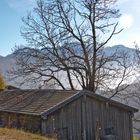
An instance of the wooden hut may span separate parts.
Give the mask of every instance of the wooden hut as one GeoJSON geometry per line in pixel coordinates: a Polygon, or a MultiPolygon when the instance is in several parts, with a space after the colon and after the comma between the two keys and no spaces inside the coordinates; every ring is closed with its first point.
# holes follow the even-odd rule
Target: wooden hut
{"type": "Polygon", "coordinates": [[[134,114],[138,110],[134,108],[112,100],[85,90],[81,91],[74,91],[52,90],[21,90],[17,89],[15,90],[9,90],[0,92],[0,127],[13,127],[17,128],[22,129],[36,133],[40,133],[44,135],[48,135],[57,134],[57,138],[60,140],[98,140],[99,138],[102,140],[133,140],[132,127],[132,118],[134,114]]]}

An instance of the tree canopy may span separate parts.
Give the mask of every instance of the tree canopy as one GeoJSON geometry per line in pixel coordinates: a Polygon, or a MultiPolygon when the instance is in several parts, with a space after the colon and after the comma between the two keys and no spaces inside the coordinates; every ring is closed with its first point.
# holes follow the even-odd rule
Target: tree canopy
{"type": "Polygon", "coordinates": [[[27,81],[31,81],[36,83],[41,82],[43,84],[47,84],[54,85],[63,89],[71,89],[73,90],[78,88],[87,89],[94,92],[99,88],[108,91],[115,87],[116,88],[115,95],[119,90],[123,90],[120,87],[124,82],[128,76],[130,71],[130,60],[128,64],[129,55],[125,52],[121,52],[116,49],[113,53],[108,52],[106,53],[105,49],[106,45],[114,35],[120,33],[123,29],[117,29],[118,25],[117,19],[120,15],[119,10],[115,8],[116,0],[48,0],[38,0],[36,6],[32,12],[28,13],[27,17],[22,19],[24,24],[21,30],[21,35],[27,40],[27,45],[17,47],[15,51],[17,59],[17,63],[20,67],[14,71],[14,74],[24,77],[27,81]]]}

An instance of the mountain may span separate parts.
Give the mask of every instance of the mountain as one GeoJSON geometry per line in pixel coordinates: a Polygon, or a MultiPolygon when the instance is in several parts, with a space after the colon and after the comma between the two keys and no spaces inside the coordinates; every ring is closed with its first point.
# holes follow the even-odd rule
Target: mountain
{"type": "Polygon", "coordinates": [[[6,57],[0,56],[0,71],[4,74],[2,75],[6,75],[7,70],[9,70],[16,65],[15,63],[15,59],[13,54],[7,56],[6,57]]]}
{"type": "Polygon", "coordinates": [[[13,81],[9,80],[8,72],[13,68],[16,67],[16,62],[14,54],[10,54],[10,55],[5,56],[7,57],[0,56],[0,71],[4,77],[6,81],[7,84],[10,85],[17,86],[17,83],[13,81]]]}
{"type": "Polygon", "coordinates": [[[106,47],[105,50],[107,51],[114,52],[116,50],[128,52],[133,52],[137,50],[134,48],[130,48],[123,45],[115,45],[111,47],[106,47]]]}
{"type": "MultiPolygon", "coordinates": [[[[10,55],[5,56],[7,57],[0,56],[0,71],[4,76],[6,78],[6,82],[9,84],[14,84],[14,86],[19,86],[16,84],[20,82],[18,81],[14,81],[16,82],[12,81],[9,81],[9,77],[7,73],[9,71],[13,68],[14,68],[18,65],[16,65],[16,60],[14,54],[10,54],[10,55]]],[[[135,49],[126,47],[122,45],[116,45],[112,47],[108,47],[104,48],[103,52],[104,50],[104,52],[107,56],[113,54],[116,50],[120,52],[124,51],[131,55],[132,57],[135,52],[135,49]]]]}
{"type": "Polygon", "coordinates": [[[123,45],[115,45],[115,46],[103,48],[105,49],[103,50],[107,56],[112,54],[116,52],[116,51],[121,53],[122,52],[128,53],[128,56],[129,54],[132,58],[136,52],[136,49],[134,48],[129,48],[123,45]]]}

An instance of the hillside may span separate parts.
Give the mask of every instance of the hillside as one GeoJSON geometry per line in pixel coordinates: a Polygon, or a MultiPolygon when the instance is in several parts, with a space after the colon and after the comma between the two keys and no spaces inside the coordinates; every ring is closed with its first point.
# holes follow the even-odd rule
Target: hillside
{"type": "Polygon", "coordinates": [[[14,129],[0,128],[0,140],[55,140],[55,139],[43,137],[41,136],[29,133],[14,129]]]}
{"type": "MultiPolygon", "coordinates": [[[[18,130],[14,129],[2,128],[0,128],[0,140],[55,140],[57,139],[49,138],[48,138],[41,136],[33,134],[18,130]]],[[[134,137],[134,139],[132,140],[139,140],[139,138],[138,137],[134,137]]]]}

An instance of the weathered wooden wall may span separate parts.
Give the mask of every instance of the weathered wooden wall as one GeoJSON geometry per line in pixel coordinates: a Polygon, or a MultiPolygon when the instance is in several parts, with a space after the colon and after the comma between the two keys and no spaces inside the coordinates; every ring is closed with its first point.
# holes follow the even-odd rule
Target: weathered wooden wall
{"type": "Polygon", "coordinates": [[[39,116],[20,114],[16,113],[12,113],[0,112],[0,125],[3,126],[9,127],[13,127],[36,133],[41,133],[45,135],[53,134],[57,133],[60,140],[94,140],[97,135],[96,129],[97,127],[97,123],[100,128],[100,132],[99,133],[100,137],[104,136],[105,134],[105,129],[108,128],[112,128],[114,129],[114,133],[117,137],[118,139],[116,140],[132,140],[132,125],[131,112],[127,111],[120,107],[117,107],[113,105],[107,103],[107,102],[90,97],[86,95],[84,95],[69,103],[63,107],[45,117],[47,118],[46,119],[39,116]]]}
{"type": "Polygon", "coordinates": [[[36,133],[41,133],[41,117],[37,116],[29,115],[22,114],[12,113],[0,112],[0,123],[1,127],[9,127],[16,128],[31,132],[36,133]]]}
{"type": "Polygon", "coordinates": [[[81,97],[73,102],[58,110],[48,116],[47,115],[47,119],[42,121],[42,133],[45,134],[49,134],[56,133],[60,136],[60,140],[95,140],[96,135],[96,131],[97,123],[101,129],[99,134],[100,136],[101,137],[105,135],[105,129],[108,128],[112,128],[114,129],[114,133],[117,137],[117,140],[132,140],[132,133],[131,128],[132,130],[131,121],[131,117],[130,112],[112,105],[110,105],[103,101],[100,101],[90,97],[81,97]]]}
{"type": "Polygon", "coordinates": [[[82,140],[82,120],[81,101],[82,98],[79,99],[73,102],[51,114],[47,117],[47,120],[42,122],[42,130],[43,134],[48,134],[57,133],[60,140],[82,140]]]}
{"type": "Polygon", "coordinates": [[[87,140],[94,140],[96,135],[95,133],[97,122],[99,123],[100,129],[100,136],[104,136],[105,134],[105,129],[108,128],[114,128],[114,133],[117,137],[117,140],[132,140],[132,125],[131,127],[132,120],[130,112],[112,105],[110,105],[105,102],[99,101],[92,98],[87,97],[86,100],[86,121],[86,128],[87,140]]]}

